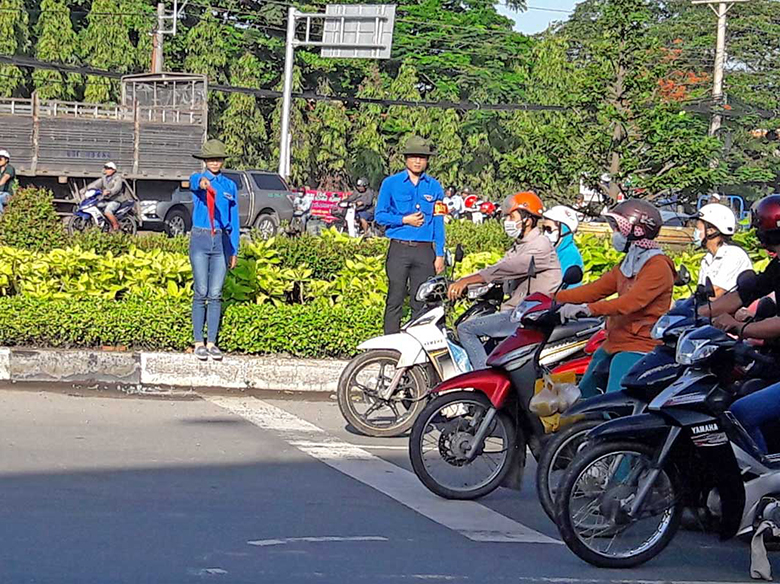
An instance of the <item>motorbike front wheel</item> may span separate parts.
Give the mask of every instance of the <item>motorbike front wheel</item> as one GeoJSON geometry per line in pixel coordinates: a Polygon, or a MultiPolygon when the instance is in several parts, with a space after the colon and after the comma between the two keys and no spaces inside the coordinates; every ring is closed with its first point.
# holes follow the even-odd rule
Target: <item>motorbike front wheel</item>
{"type": "Polygon", "coordinates": [[[405,371],[392,395],[386,398],[383,393],[393,380],[400,354],[392,350],[372,350],[361,354],[352,359],[342,373],[338,383],[337,394],[339,408],[346,421],[356,430],[365,435],[375,437],[390,437],[402,435],[410,429],[418,415],[425,405],[425,396],[428,390],[426,377],[420,367],[412,367],[405,371]]]}
{"type": "Polygon", "coordinates": [[[587,433],[592,429],[603,423],[603,420],[582,420],[562,429],[555,434],[545,447],[538,461],[536,479],[537,494],[544,511],[554,523],[555,519],[555,503],[557,490],[566,472],[585,440],[587,433]]]}
{"type": "Polygon", "coordinates": [[[138,226],[137,222],[133,216],[127,215],[119,220],[120,231],[129,235],[135,235],[137,232],[138,226]]]}
{"type": "Polygon", "coordinates": [[[475,435],[485,417],[494,408],[489,399],[482,393],[471,391],[458,391],[443,394],[430,401],[413,426],[409,444],[411,462],[415,473],[424,485],[435,494],[448,499],[468,500],[484,496],[500,486],[510,469],[515,458],[516,430],[512,419],[503,411],[497,412],[481,445],[475,443],[475,435]],[[468,456],[475,448],[477,455],[469,461],[468,456]]]}
{"type": "Polygon", "coordinates": [[[569,549],[586,562],[601,568],[628,568],[644,563],[658,555],[671,541],[679,528],[683,509],[678,473],[664,466],[653,479],[654,449],[644,444],[629,442],[608,442],[589,447],[579,453],[573,462],[558,492],[556,502],[556,521],[562,538],[569,549]],[[629,513],[636,496],[652,480],[647,496],[635,515],[629,513]]]}

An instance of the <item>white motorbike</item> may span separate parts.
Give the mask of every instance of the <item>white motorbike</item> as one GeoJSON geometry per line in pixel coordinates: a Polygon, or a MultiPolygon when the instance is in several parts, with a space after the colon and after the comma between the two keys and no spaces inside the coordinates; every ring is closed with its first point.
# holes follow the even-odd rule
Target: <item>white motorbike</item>
{"type": "MultiPolygon", "coordinates": [[[[360,344],[357,348],[362,352],[351,360],[340,376],[337,392],[339,407],[344,418],[354,429],[367,436],[396,436],[409,431],[419,413],[425,406],[429,389],[442,380],[447,379],[471,369],[467,353],[457,342],[455,330],[460,323],[468,319],[498,311],[503,299],[503,291],[500,285],[487,284],[469,287],[468,298],[474,303],[455,322],[452,329],[447,327],[445,304],[449,280],[444,276],[437,276],[420,285],[415,298],[430,307],[424,314],[403,326],[400,333],[376,337],[360,344]]],[[[462,260],[463,252],[459,245],[455,258],[456,262],[462,260]]],[[[489,352],[496,341],[487,340],[489,352]]]]}

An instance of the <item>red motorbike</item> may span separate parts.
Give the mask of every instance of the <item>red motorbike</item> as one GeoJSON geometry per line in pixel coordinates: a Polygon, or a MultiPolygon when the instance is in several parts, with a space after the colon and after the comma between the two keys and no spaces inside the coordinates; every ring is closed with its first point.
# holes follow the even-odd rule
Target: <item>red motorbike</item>
{"type": "MultiPolygon", "coordinates": [[[[528,409],[536,381],[546,369],[544,364],[560,341],[574,337],[592,338],[602,325],[600,319],[582,319],[561,324],[554,301],[546,295],[534,293],[524,299],[513,312],[521,325],[514,334],[499,344],[489,356],[486,369],[468,372],[441,382],[431,392],[437,396],[429,402],[412,427],[409,446],[412,468],[425,486],[437,495],[450,499],[473,499],[486,495],[501,485],[519,489],[525,465],[526,445],[537,460],[541,452],[545,432],[540,419],[528,409]]],[[[569,267],[563,279],[563,286],[569,286],[582,280],[582,270],[578,267],[569,267]]],[[[599,340],[591,338],[593,351],[599,340]]],[[[587,366],[582,360],[576,367],[587,366]]]]}

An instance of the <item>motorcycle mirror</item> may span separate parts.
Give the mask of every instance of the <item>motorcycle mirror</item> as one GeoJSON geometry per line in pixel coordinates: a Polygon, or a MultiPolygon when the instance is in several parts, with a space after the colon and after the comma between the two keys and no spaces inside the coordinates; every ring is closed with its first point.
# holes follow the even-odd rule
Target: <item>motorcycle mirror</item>
{"type": "Polygon", "coordinates": [[[458,243],[456,247],[455,256],[455,261],[457,262],[461,262],[465,256],[462,244],[458,243]]]}
{"type": "Polygon", "coordinates": [[[756,321],[773,317],[777,315],[777,306],[774,300],[768,297],[766,297],[761,299],[757,307],[754,319],[756,321]]]}
{"type": "Polygon", "coordinates": [[[571,265],[566,271],[563,276],[562,282],[565,286],[569,286],[577,284],[581,282],[583,278],[583,272],[581,268],[576,265],[571,265]]]}
{"type": "Polygon", "coordinates": [[[453,266],[453,254],[449,251],[451,250],[445,250],[445,264],[448,266],[453,266]]]}
{"type": "Polygon", "coordinates": [[[527,275],[528,279],[532,279],[536,277],[535,258],[532,257],[530,261],[529,266],[527,271],[527,275]]]}
{"type": "Polygon", "coordinates": [[[685,265],[681,265],[677,271],[677,275],[674,282],[674,286],[684,286],[689,284],[691,280],[691,276],[689,271],[685,265]]]}
{"type": "Polygon", "coordinates": [[[708,301],[715,297],[715,293],[714,286],[710,278],[706,277],[705,286],[706,297],[708,301]]]}

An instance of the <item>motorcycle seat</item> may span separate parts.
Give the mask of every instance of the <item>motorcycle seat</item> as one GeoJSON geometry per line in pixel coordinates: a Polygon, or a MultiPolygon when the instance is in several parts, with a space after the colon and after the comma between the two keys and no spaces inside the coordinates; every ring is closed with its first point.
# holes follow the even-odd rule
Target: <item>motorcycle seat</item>
{"type": "Polygon", "coordinates": [[[585,336],[593,332],[602,325],[601,319],[593,318],[584,318],[582,319],[569,321],[555,328],[548,342],[552,343],[575,336],[585,336]]]}

